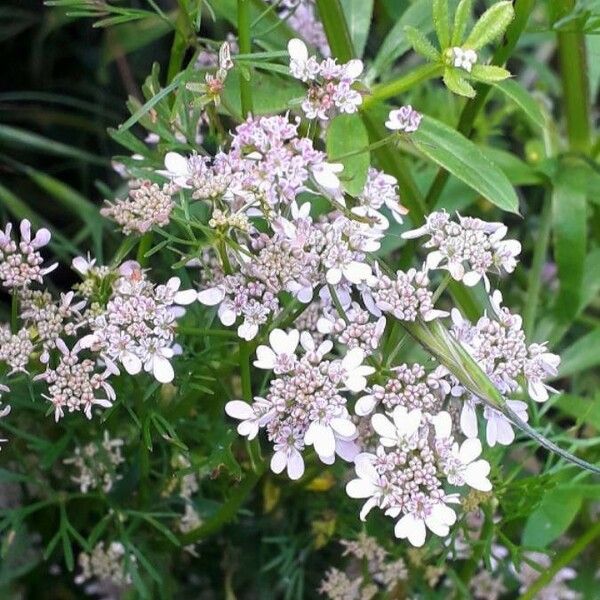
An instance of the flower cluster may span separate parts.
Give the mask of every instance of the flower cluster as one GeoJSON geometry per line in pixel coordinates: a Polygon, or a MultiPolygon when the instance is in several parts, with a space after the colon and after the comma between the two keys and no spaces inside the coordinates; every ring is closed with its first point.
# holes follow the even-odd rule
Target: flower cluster
{"type": "Polygon", "coordinates": [[[489,223],[476,218],[458,216],[458,222],[452,221],[446,211],[431,213],[422,227],[402,234],[404,239],[411,239],[426,235],[430,236],[424,247],[433,249],[427,256],[426,269],[446,269],[455,280],[461,281],[468,286],[474,286],[483,278],[487,290],[490,286],[487,272],[510,273],[514,271],[521,248],[520,242],[513,240],[503,240],[508,230],[502,223],[489,223]]]}
{"type": "Polygon", "coordinates": [[[4,232],[0,231],[0,285],[9,290],[26,288],[35,283],[42,283],[44,276],[56,268],[57,263],[47,267],[43,266],[43,258],[38,250],[49,243],[51,236],[49,231],[44,228],[38,230],[36,234],[32,239],[31,223],[25,218],[20,225],[21,240],[18,244],[12,237],[12,223],[7,223],[4,232]]]}
{"type": "Polygon", "coordinates": [[[454,441],[451,431],[452,427],[450,414],[444,411],[433,414],[416,409],[408,411],[405,406],[399,405],[391,412],[391,419],[380,413],[373,415],[371,422],[373,428],[379,436],[379,444],[374,453],[361,453],[355,459],[356,478],[348,483],[346,490],[350,497],[367,499],[361,511],[363,521],[372,508],[377,507],[393,518],[399,518],[394,529],[396,537],[406,539],[414,546],[423,546],[427,529],[440,536],[445,537],[456,520],[456,512],[448,505],[458,503],[458,494],[448,494],[443,488],[443,480],[453,486],[468,486],[483,491],[491,491],[491,484],[487,476],[491,468],[486,461],[478,458],[482,450],[480,442],[475,439],[467,439],[460,445],[454,441]]]}
{"type": "Polygon", "coordinates": [[[327,58],[319,63],[315,56],[309,56],[307,47],[300,39],[294,38],[288,44],[288,51],[290,55],[290,72],[293,77],[309,84],[309,90],[307,96],[302,103],[302,109],[307,119],[314,119],[327,120],[337,113],[353,114],[362,103],[362,95],[353,87],[364,70],[362,60],[354,59],[342,65],[338,65],[335,59],[327,58]]]}
{"type": "MultiPolygon", "coordinates": [[[[37,249],[48,243],[51,235],[44,228],[32,236],[30,223],[25,220],[21,222],[21,241],[19,245],[10,237],[11,225],[7,226],[1,238],[0,265],[2,283],[13,290],[13,303],[17,309],[12,327],[0,323],[0,362],[7,366],[6,377],[29,371],[37,358],[47,368],[32,379],[45,382],[47,389],[41,395],[53,404],[56,421],[67,412],[81,411],[91,419],[93,406],[110,407],[116,396],[109,378],[120,373],[116,364],[122,364],[129,373],[137,373],[143,369],[151,373],[160,381],[170,381],[173,377],[173,370],[169,360],[180,349],[174,342],[176,318],[184,313],[180,305],[197,301],[197,292],[193,290],[179,291],[180,280],[172,277],[166,284],[156,286],[150,281],[137,262],[129,261],[116,268],[95,266],[95,261],[78,257],[73,260],[73,268],[83,276],[82,282],[56,300],[47,289],[32,289],[32,285],[44,283],[43,276],[51,270],[40,267],[44,261],[37,249]]],[[[0,393],[9,391],[8,385],[0,384],[0,393]]]]}
{"type": "MultiPolygon", "coordinates": [[[[501,305],[502,295],[496,289],[490,299],[492,310],[491,314],[481,317],[475,325],[465,319],[456,308],[452,310],[453,329],[452,333],[484,371],[502,394],[508,396],[521,389],[520,381],[524,380],[527,384],[528,393],[537,403],[546,401],[552,388],[544,382],[550,377],[556,376],[560,357],[549,352],[544,344],[532,344],[528,345],[522,327],[522,319],[501,305]]],[[[510,422],[498,411],[486,405],[483,412],[487,422],[486,435],[488,444],[492,446],[497,443],[508,445],[514,440],[514,434],[510,422]]],[[[477,437],[478,430],[475,406],[480,402],[476,396],[467,392],[463,386],[455,382],[452,389],[452,395],[464,398],[460,421],[463,432],[470,437],[477,437]]],[[[528,419],[526,403],[518,400],[507,400],[508,405],[525,421],[528,419]]]]}
{"type": "Polygon", "coordinates": [[[348,599],[369,600],[376,597],[380,592],[393,594],[397,587],[408,579],[408,572],[405,561],[401,558],[394,558],[379,544],[375,538],[361,532],[355,540],[339,540],[344,549],[343,556],[349,557],[349,562],[343,572],[335,568],[330,568],[326,573],[318,591],[331,600],[344,600],[348,599]],[[365,581],[363,564],[368,572],[369,580],[365,581]]]}
{"type": "Polygon", "coordinates": [[[322,462],[332,465],[336,454],[342,458],[351,461],[359,450],[353,440],[357,437],[356,428],[347,409],[346,392],[359,392],[366,387],[366,377],[375,371],[372,367],[363,365],[364,353],[358,346],[349,351],[343,359],[328,360],[324,358],[332,349],[332,342],[324,342],[317,348],[310,334],[293,330],[288,333],[276,328],[269,336],[270,346],[262,345],[257,348],[256,367],[273,371],[278,376],[270,382],[269,390],[265,398],[256,397],[252,405],[237,399],[226,404],[226,413],[241,421],[237,431],[251,439],[258,435],[259,428],[266,427],[268,438],[273,444],[275,452],[271,461],[271,469],[278,474],[286,468],[290,479],[298,479],[304,472],[302,453],[306,446],[312,445],[322,462]],[[299,358],[296,353],[299,343],[304,352],[299,358]]]}
{"type": "Polygon", "coordinates": [[[171,212],[174,206],[171,187],[167,185],[160,186],[147,180],[135,180],[129,183],[130,189],[128,197],[122,200],[118,200],[113,203],[107,201],[107,206],[100,210],[102,215],[115,221],[121,228],[125,235],[145,233],[154,226],[162,227],[168,224],[171,212]]]}
{"type": "Polygon", "coordinates": [[[421,123],[422,115],[418,112],[409,104],[398,109],[390,111],[388,118],[385,125],[389,130],[407,133],[411,133],[417,131],[421,123]]]}
{"type": "MultiPolygon", "coordinates": [[[[138,263],[134,261],[127,261],[119,268],[118,277],[113,283],[111,297],[100,314],[91,313],[86,321],[86,326],[92,331],[81,339],[80,345],[100,355],[109,363],[121,363],[128,373],[135,375],[143,369],[147,372],[152,373],[157,380],[164,383],[169,382],[174,378],[174,372],[169,359],[173,357],[177,349],[174,344],[176,318],[182,314],[181,304],[189,304],[197,300],[197,293],[193,290],[180,291],[180,278],[173,277],[164,285],[155,286],[146,276],[138,263]]],[[[82,274],[87,275],[87,268],[82,274]]]]}
{"type": "Polygon", "coordinates": [[[77,559],[81,572],[75,577],[75,583],[80,584],[88,583],[85,590],[89,593],[95,593],[109,589],[124,589],[132,582],[127,563],[135,563],[137,558],[132,554],[127,554],[125,547],[119,541],[114,541],[106,546],[104,542],[99,542],[93,549],[91,553],[82,552],[77,559]]]}
{"type": "Polygon", "coordinates": [[[457,47],[453,47],[446,50],[446,56],[449,63],[453,66],[464,70],[470,73],[477,62],[478,58],[477,52],[473,49],[457,47]]]}
{"type": "Polygon", "coordinates": [[[86,493],[90,490],[101,490],[106,493],[112,489],[114,482],[122,477],[115,473],[119,465],[125,461],[120,450],[125,442],[120,438],[111,438],[106,429],[101,444],[91,442],[82,447],[76,447],[74,455],[62,461],[65,465],[70,465],[78,472],[70,477],[72,481],[78,484],[82,493],[86,493]]]}

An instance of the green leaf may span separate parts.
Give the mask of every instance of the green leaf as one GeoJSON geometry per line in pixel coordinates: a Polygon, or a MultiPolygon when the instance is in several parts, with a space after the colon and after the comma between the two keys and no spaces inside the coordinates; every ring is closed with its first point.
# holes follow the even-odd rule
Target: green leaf
{"type": "Polygon", "coordinates": [[[450,42],[450,33],[448,7],[448,0],[433,0],[432,11],[434,25],[437,37],[439,41],[440,47],[443,50],[449,46],[450,42]]]}
{"type": "Polygon", "coordinates": [[[104,165],[108,164],[107,160],[75,147],[67,145],[34,133],[14,127],[4,125],[0,125],[0,142],[12,146],[21,147],[31,150],[54,156],[60,156],[72,158],[93,164],[104,165]]]}
{"type": "Polygon", "coordinates": [[[478,50],[496,38],[502,35],[514,17],[513,3],[509,0],[500,2],[496,3],[483,13],[472,29],[463,46],[471,49],[478,50]]]}
{"type": "Polygon", "coordinates": [[[348,27],[355,51],[356,57],[362,57],[368,36],[372,17],[374,0],[341,0],[348,27]]]}
{"type": "Polygon", "coordinates": [[[454,22],[450,46],[461,46],[461,45],[470,17],[472,10],[472,4],[473,0],[461,0],[455,12],[454,22]]]}
{"type": "Polygon", "coordinates": [[[341,0],[315,0],[316,5],[320,19],[327,37],[327,40],[333,56],[343,63],[347,62],[354,57],[355,51],[346,19],[342,7],[341,0]]]}
{"type": "Polygon", "coordinates": [[[584,263],[586,254],[587,224],[586,180],[587,167],[576,165],[564,161],[559,169],[552,195],[552,213],[554,252],[554,257],[557,264],[560,286],[555,308],[560,320],[567,321],[574,317],[578,310],[580,303],[584,271],[584,263]]]}
{"type": "Polygon", "coordinates": [[[431,0],[417,0],[411,4],[397,21],[386,37],[380,47],[379,51],[367,76],[367,80],[372,81],[394,62],[398,58],[410,49],[411,45],[405,33],[405,27],[411,26],[417,29],[425,36],[433,30],[433,25],[431,19],[431,0]]]}
{"type": "Polygon", "coordinates": [[[558,408],[564,413],[572,417],[578,422],[584,422],[593,426],[596,430],[600,432],[600,395],[597,395],[593,398],[585,398],[578,396],[567,394],[561,394],[556,400],[554,400],[552,406],[558,408]]]}
{"type": "Polygon", "coordinates": [[[358,114],[341,114],[332,120],[327,130],[327,138],[326,143],[328,156],[331,162],[341,162],[345,167],[340,177],[344,188],[349,194],[356,196],[361,193],[365,184],[370,163],[370,151],[361,152],[345,158],[343,156],[368,147],[369,139],[366,128],[358,114]]]}
{"type": "MultiPolygon", "coordinates": [[[[287,77],[281,77],[275,74],[265,73],[254,71],[252,81],[253,113],[259,115],[276,113],[288,109],[293,100],[303,97],[306,91],[301,82],[287,77]]],[[[233,111],[236,117],[241,117],[241,109],[239,87],[240,73],[234,68],[228,75],[223,94],[224,101],[233,111]]]]}
{"type": "Polygon", "coordinates": [[[505,80],[511,77],[511,73],[506,69],[502,67],[491,65],[483,65],[475,64],[472,69],[471,75],[474,79],[488,83],[491,83],[505,80]]]}
{"type": "Polygon", "coordinates": [[[558,378],[568,377],[596,366],[600,364],[600,329],[595,329],[578,340],[561,353],[561,364],[559,369],[558,378]]]}
{"type": "Polygon", "coordinates": [[[541,128],[545,127],[545,117],[538,103],[528,91],[516,80],[512,79],[495,83],[495,87],[501,91],[517,105],[527,116],[533,123],[541,128]]]}
{"type": "Polygon", "coordinates": [[[493,147],[486,147],[482,149],[485,155],[503,171],[513,186],[521,186],[542,185],[546,180],[527,163],[514,154],[505,150],[493,147]]]}
{"type": "Polygon", "coordinates": [[[582,498],[571,490],[564,490],[557,488],[545,494],[539,506],[528,518],[523,531],[522,540],[523,545],[538,548],[545,548],[559,537],[566,532],[576,516],[582,504],[582,498]]]}
{"type": "Polygon", "coordinates": [[[514,190],[507,178],[495,164],[483,155],[476,145],[453,129],[431,117],[425,116],[422,121],[419,130],[412,134],[411,138],[418,149],[428,158],[458,178],[481,194],[486,199],[503,210],[518,214],[518,199],[514,190]]]}
{"type": "Polygon", "coordinates": [[[407,26],[404,30],[408,40],[415,51],[431,61],[435,62],[440,60],[440,54],[436,48],[431,43],[426,36],[422,34],[419,30],[411,26],[407,26]]]}
{"type": "Polygon", "coordinates": [[[447,67],[444,71],[443,81],[447,88],[452,92],[458,95],[470,98],[475,97],[476,93],[474,89],[461,75],[458,69],[447,67]]]}

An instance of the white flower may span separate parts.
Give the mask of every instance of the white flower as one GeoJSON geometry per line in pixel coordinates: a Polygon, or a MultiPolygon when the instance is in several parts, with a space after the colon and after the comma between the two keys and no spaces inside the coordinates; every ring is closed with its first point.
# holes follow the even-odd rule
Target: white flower
{"type": "Polygon", "coordinates": [[[385,127],[393,131],[401,131],[407,133],[415,132],[419,127],[423,116],[415,110],[409,104],[398,109],[390,111],[388,118],[385,124],[385,127]]]}
{"type": "Polygon", "coordinates": [[[273,417],[275,413],[273,406],[266,399],[259,397],[255,397],[252,406],[246,402],[238,400],[229,401],[225,406],[225,411],[229,416],[242,421],[238,426],[237,430],[240,435],[245,436],[250,440],[254,439],[257,435],[260,428],[267,424],[273,417]]]}
{"type": "Polygon", "coordinates": [[[317,185],[327,194],[336,199],[341,196],[341,183],[338,174],[342,172],[344,167],[341,163],[331,163],[323,162],[312,165],[310,169],[317,185]]]}
{"type": "Polygon", "coordinates": [[[364,351],[360,348],[356,347],[348,351],[341,361],[337,361],[330,366],[330,374],[337,378],[344,384],[346,388],[355,393],[359,392],[365,389],[367,382],[366,377],[374,373],[375,370],[373,366],[362,365],[365,355],[364,351]]]}
{"type": "Polygon", "coordinates": [[[356,431],[356,427],[349,418],[343,411],[340,416],[335,416],[331,418],[328,416],[324,419],[311,422],[304,436],[304,443],[307,445],[313,445],[315,451],[323,461],[335,455],[336,449],[336,437],[347,439],[355,435],[356,431]]]}
{"type": "MultiPolygon", "coordinates": [[[[489,446],[492,447],[497,443],[504,445],[509,445],[514,441],[515,435],[510,422],[502,413],[488,406],[484,406],[484,416],[487,420],[486,433],[486,439],[489,446]]],[[[513,400],[506,400],[507,405],[524,421],[528,421],[527,405],[525,402],[513,400]]]]}
{"type": "Polygon", "coordinates": [[[189,180],[192,174],[188,159],[181,155],[175,152],[168,152],[165,156],[164,165],[165,163],[165,171],[158,171],[158,173],[167,176],[178,186],[184,188],[190,188],[189,180]]]}
{"type": "Polygon", "coordinates": [[[270,465],[272,471],[278,474],[287,468],[287,473],[291,480],[298,480],[304,474],[304,461],[300,452],[303,448],[302,440],[298,437],[297,432],[286,426],[278,434],[274,446],[275,452],[271,458],[270,465]]]}
{"type": "Polygon", "coordinates": [[[288,50],[290,57],[290,72],[292,76],[304,82],[312,80],[319,74],[320,68],[319,64],[313,55],[309,59],[307,46],[300,39],[294,38],[288,42],[288,50]]]}
{"type": "Polygon", "coordinates": [[[317,347],[312,336],[307,332],[305,331],[300,334],[300,344],[305,351],[307,357],[310,362],[316,364],[320,363],[324,356],[330,352],[333,347],[333,342],[329,340],[325,340],[317,347]]]}
{"type": "Polygon", "coordinates": [[[450,59],[454,67],[461,68],[470,73],[472,70],[473,66],[477,61],[478,57],[476,52],[471,49],[465,49],[458,47],[454,47],[448,50],[450,59]]]}
{"type": "Polygon", "coordinates": [[[462,485],[465,483],[469,486],[477,490],[485,492],[491,491],[492,487],[491,483],[488,478],[490,467],[489,463],[483,459],[476,460],[480,455],[482,451],[481,442],[476,438],[464,440],[459,449],[458,443],[453,443],[452,452],[455,457],[461,463],[455,465],[447,474],[449,483],[453,485],[462,485]]]}
{"type": "Polygon", "coordinates": [[[173,348],[166,346],[157,346],[153,348],[148,348],[146,354],[143,359],[145,372],[151,373],[161,383],[168,383],[172,381],[174,377],[174,371],[169,359],[173,357],[174,353],[173,348]]]}
{"type": "Polygon", "coordinates": [[[253,364],[258,368],[268,370],[273,370],[276,374],[280,374],[290,372],[294,368],[296,361],[295,353],[300,337],[298,330],[292,330],[288,333],[280,329],[274,329],[269,336],[270,347],[265,345],[259,345],[256,351],[257,359],[253,364]]]}
{"type": "Polygon", "coordinates": [[[380,443],[386,447],[391,447],[402,444],[413,439],[418,431],[422,417],[422,413],[420,409],[413,409],[409,413],[405,406],[396,406],[391,414],[393,422],[383,415],[378,413],[372,416],[371,421],[372,426],[375,431],[380,437],[380,443]]]}
{"type": "Polygon", "coordinates": [[[368,499],[363,506],[360,512],[360,518],[363,522],[370,510],[376,506],[383,506],[387,495],[386,489],[387,485],[387,481],[379,475],[372,462],[377,458],[374,454],[362,453],[356,456],[354,460],[357,478],[347,483],[346,488],[346,492],[350,498],[368,499]]]}
{"type": "Polygon", "coordinates": [[[453,525],[456,521],[456,513],[443,502],[427,503],[418,513],[406,513],[397,523],[394,530],[396,537],[403,539],[407,539],[414,547],[420,547],[424,544],[426,536],[426,528],[430,529],[433,533],[441,537],[447,536],[449,532],[449,527],[453,525]]]}

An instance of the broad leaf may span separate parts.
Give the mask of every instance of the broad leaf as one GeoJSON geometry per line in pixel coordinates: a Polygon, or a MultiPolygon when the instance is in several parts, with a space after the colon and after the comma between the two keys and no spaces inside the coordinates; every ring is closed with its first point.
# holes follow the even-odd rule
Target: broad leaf
{"type": "Polygon", "coordinates": [[[504,81],[500,81],[494,84],[496,88],[503,92],[509,98],[521,109],[534,124],[540,127],[544,127],[545,119],[544,115],[538,103],[528,91],[516,80],[511,79],[504,81]]]}
{"type": "Polygon", "coordinates": [[[340,158],[347,154],[354,153],[363,149],[369,145],[368,133],[362,120],[358,114],[347,115],[343,114],[334,118],[328,128],[326,141],[328,157],[331,162],[341,162],[345,167],[340,177],[346,191],[350,194],[356,196],[362,191],[366,180],[370,162],[370,155],[368,151],[355,154],[346,158],[340,158]]]}
{"type": "Polygon", "coordinates": [[[546,493],[537,509],[528,517],[522,536],[523,545],[539,548],[545,548],[564,533],[573,521],[582,504],[582,497],[571,490],[563,490],[558,488],[546,493]]]}
{"type": "Polygon", "coordinates": [[[425,116],[418,131],[413,134],[411,139],[417,147],[425,156],[439,165],[477,191],[485,198],[503,210],[518,214],[518,199],[514,190],[506,176],[501,171],[490,159],[483,155],[481,151],[474,143],[446,125],[430,117],[425,116]]]}

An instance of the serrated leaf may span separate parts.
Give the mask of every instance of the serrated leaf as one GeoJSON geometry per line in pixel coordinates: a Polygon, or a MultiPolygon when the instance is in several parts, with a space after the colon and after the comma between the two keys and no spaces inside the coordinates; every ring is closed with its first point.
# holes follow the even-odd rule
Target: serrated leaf
{"type": "Polygon", "coordinates": [[[440,54],[436,48],[431,43],[426,36],[422,34],[419,30],[411,26],[407,26],[404,30],[407,38],[413,48],[417,53],[434,62],[439,61],[440,59],[440,54]]]}
{"type": "Polygon", "coordinates": [[[475,97],[476,93],[473,87],[460,75],[458,70],[448,66],[444,71],[443,81],[447,88],[452,92],[458,95],[470,98],[475,97]]]}
{"type": "Polygon", "coordinates": [[[374,0],[341,0],[342,7],[344,12],[355,52],[357,57],[362,57],[368,36],[372,18],[374,0]]]}
{"type": "Polygon", "coordinates": [[[545,117],[538,103],[524,87],[517,80],[512,79],[495,83],[495,87],[501,91],[517,105],[529,118],[533,123],[542,128],[545,126],[545,117]]]}
{"type": "Polygon", "coordinates": [[[518,214],[518,199],[515,192],[508,179],[494,163],[482,154],[478,147],[472,142],[450,127],[426,115],[422,121],[419,130],[410,135],[413,142],[424,155],[477,191],[485,198],[503,210],[518,214]]]}
{"type": "Polygon", "coordinates": [[[512,1],[506,0],[493,5],[483,13],[472,29],[463,46],[474,50],[478,50],[493,40],[502,35],[514,17],[514,11],[512,1]]]}
{"type": "Polygon", "coordinates": [[[362,120],[358,114],[343,114],[335,117],[331,122],[327,130],[326,144],[328,157],[331,162],[339,162],[344,165],[344,169],[340,176],[344,188],[349,194],[356,196],[361,193],[365,184],[370,163],[370,155],[368,151],[355,154],[346,158],[339,158],[345,155],[359,151],[368,147],[369,143],[368,133],[362,120]]]}
{"type": "Polygon", "coordinates": [[[479,65],[477,64],[472,67],[471,75],[474,79],[489,83],[499,82],[507,79],[511,77],[511,73],[505,68],[493,65],[479,65]]]}
{"type": "Polygon", "coordinates": [[[450,43],[450,33],[448,7],[448,0],[433,0],[432,13],[434,26],[441,48],[444,49],[448,47],[450,43]]]}
{"type": "Polygon", "coordinates": [[[545,494],[539,506],[528,518],[523,531],[522,540],[523,545],[538,548],[544,548],[566,532],[576,516],[582,504],[582,498],[571,490],[564,490],[557,488],[545,494]]]}
{"type": "Polygon", "coordinates": [[[450,46],[460,46],[469,22],[470,17],[472,10],[472,0],[461,0],[455,12],[454,22],[450,46]]]}

